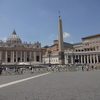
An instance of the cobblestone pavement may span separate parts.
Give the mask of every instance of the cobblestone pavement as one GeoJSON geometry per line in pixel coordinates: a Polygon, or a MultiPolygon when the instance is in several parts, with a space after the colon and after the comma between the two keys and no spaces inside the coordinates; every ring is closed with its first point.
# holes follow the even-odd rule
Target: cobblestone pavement
{"type": "MultiPolygon", "coordinates": [[[[60,72],[47,74],[47,75],[36,78],[22,82],[5,87],[1,88],[0,89],[0,100],[100,100],[100,72],[99,70],[95,70],[93,71],[87,71],[65,72],[60,72]]],[[[0,76],[0,84],[3,84],[8,82],[17,80],[22,79],[26,77],[30,77],[34,75],[35,74],[23,74],[25,75],[21,75],[5,76],[0,76]]]]}

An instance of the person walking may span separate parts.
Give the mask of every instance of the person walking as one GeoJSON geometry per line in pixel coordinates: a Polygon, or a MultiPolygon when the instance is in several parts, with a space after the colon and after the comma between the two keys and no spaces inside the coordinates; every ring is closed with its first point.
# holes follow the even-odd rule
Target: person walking
{"type": "Polygon", "coordinates": [[[31,73],[34,73],[34,67],[31,67],[31,73]]]}
{"type": "Polygon", "coordinates": [[[84,66],[82,66],[82,71],[84,71],[84,66]]]}
{"type": "Polygon", "coordinates": [[[6,69],[5,67],[6,75],[9,73],[8,70],[7,66],[6,69]]]}
{"type": "Polygon", "coordinates": [[[94,67],[94,66],[92,65],[91,67],[93,71],[94,67]]]}

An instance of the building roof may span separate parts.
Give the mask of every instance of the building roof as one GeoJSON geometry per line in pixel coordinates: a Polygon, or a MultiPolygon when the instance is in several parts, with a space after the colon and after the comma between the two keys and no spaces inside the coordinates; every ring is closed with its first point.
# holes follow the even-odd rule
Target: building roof
{"type": "Polygon", "coordinates": [[[93,37],[100,36],[100,32],[99,34],[92,35],[85,37],[81,38],[84,39],[93,37]]]}
{"type": "Polygon", "coordinates": [[[10,42],[17,43],[21,43],[21,40],[18,35],[17,35],[15,30],[11,33],[13,34],[8,37],[6,42],[12,43],[10,42]]]}
{"type": "Polygon", "coordinates": [[[71,45],[78,45],[83,43],[81,42],[77,42],[79,43],[74,43],[71,45]]]}

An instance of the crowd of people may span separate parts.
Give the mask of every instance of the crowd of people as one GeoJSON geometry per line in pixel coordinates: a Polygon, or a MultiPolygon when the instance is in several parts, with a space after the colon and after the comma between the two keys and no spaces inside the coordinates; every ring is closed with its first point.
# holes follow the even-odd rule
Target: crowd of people
{"type": "Polygon", "coordinates": [[[86,70],[87,71],[93,70],[98,68],[97,67],[97,66],[90,65],[92,66],[86,65],[87,66],[82,65],[82,71],[86,70]]]}
{"type": "MultiPolygon", "coordinates": [[[[32,74],[36,72],[38,72],[38,73],[42,71],[42,73],[44,69],[44,73],[45,72],[49,72],[50,71],[55,72],[68,71],[72,71],[76,70],[76,71],[80,70],[84,71],[88,71],[96,69],[98,69],[99,66],[89,65],[80,65],[82,66],[74,65],[66,65],[62,67],[60,66],[55,65],[57,66],[46,67],[43,69],[44,68],[37,68],[33,66],[30,66],[27,68],[15,66],[14,69],[10,69],[13,70],[14,75],[15,74],[23,74],[25,70],[29,70],[27,71],[32,74]]],[[[7,74],[11,74],[11,72],[9,68],[5,66],[6,67],[0,67],[0,74],[1,76],[4,71],[7,76],[7,74]]]]}

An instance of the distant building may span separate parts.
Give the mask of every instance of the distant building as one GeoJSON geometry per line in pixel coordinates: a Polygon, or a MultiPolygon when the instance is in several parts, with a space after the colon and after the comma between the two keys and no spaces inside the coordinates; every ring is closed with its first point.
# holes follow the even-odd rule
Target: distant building
{"type": "MultiPolygon", "coordinates": [[[[100,63],[100,34],[95,34],[97,35],[93,35],[82,38],[82,42],[72,44],[64,42],[64,50],[65,60],[65,64],[74,64],[77,59],[78,59],[78,63],[84,64],[82,63],[100,63]]],[[[51,50],[52,52],[50,58],[50,63],[52,64],[56,64],[60,63],[57,61],[59,61],[58,52],[59,51],[58,48],[59,50],[58,45],[58,40],[54,40],[54,44],[51,46],[49,46],[45,48],[46,50],[45,55],[43,57],[43,63],[49,63],[48,50],[51,50]]]]}
{"type": "Polygon", "coordinates": [[[6,42],[5,42],[1,40],[0,41],[0,60],[1,62],[6,64],[7,63],[11,63],[26,62],[31,62],[29,61],[37,62],[41,62],[42,54],[41,43],[37,42],[36,42],[33,44],[25,42],[22,42],[19,36],[17,35],[15,29],[12,33],[12,35],[11,35],[7,38],[6,42]]]}

